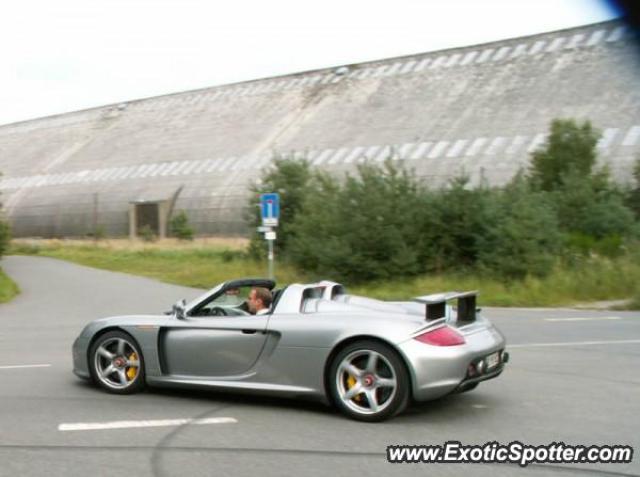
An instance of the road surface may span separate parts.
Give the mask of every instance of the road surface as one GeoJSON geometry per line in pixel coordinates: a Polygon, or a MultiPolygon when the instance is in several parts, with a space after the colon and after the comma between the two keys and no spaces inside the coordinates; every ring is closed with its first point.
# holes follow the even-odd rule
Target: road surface
{"type": "Polygon", "coordinates": [[[512,359],[500,378],[484,383],[472,392],[416,405],[395,419],[375,425],[351,421],[323,405],[304,401],[207,392],[154,390],[131,396],[112,396],[76,378],[71,371],[71,344],[86,322],[107,315],[160,312],[181,298],[194,298],[200,291],[41,257],[5,257],[0,265],[20,285],[22,292],[13,302],[0,306],[0,476],[67,476],[106,475],[147,476],[261,476],[464,475],[499,476],[522,475],[583,475],[640,476],[640,455],[629,464],[532,465],[524,469],[512,464],[388,464],[385,457],[388,444],[442,444],[450,439],[472,444],[521,442],[536,445],[562,441],[567,444],[626,444],[640,450],[640,313],[559,309],[484,309],[486,315],[506,334],[512,359]],[[130,421],[121,429],[86,429],[87,425],[119,422],[130,421]],[[199,426],[186,419],[209,419],[199,426]]]}

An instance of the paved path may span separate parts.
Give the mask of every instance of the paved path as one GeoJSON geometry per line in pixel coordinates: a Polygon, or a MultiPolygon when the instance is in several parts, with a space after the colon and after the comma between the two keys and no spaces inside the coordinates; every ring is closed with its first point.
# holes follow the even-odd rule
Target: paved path
{"type": "Polygon", "coordinates": [[[484,464],[462,465],[387,464],[384,451],[389,444],[441,444],[448,440],[459,440],[464,444],[507,443],[515,439],[528,444],[543,444],[558,441],[574,444],[629,444],[640,452],[640,313],[572,310],[485,309],[486,314],[504,331],[511,346],[512,363],[499,379],[481,385],[472,392],[412,406],[405,414],[382,424],[366,424],[350,421],[322,405],[294,400],[187,391],[153,391],[131,396],[111,396],[79,380],[71,373],[71,343],[85,323],[99,316],[162,311],[181,298],[193,298],[202,291],[160,283],[139,277],[87,268],[53,259],[32,257],[6,257],[0,264],[23,290],[13,302],[0,306],[0,476],[70,476],[103,475],[152,476],[193,475],[211,476],[354,475],[476,475],[487,476],[536,475],[640,475],[640,456],[630,464],[549,467],[537,465],[523,469],[510,465],[484,464]],[[60,424],[100,423],[118,421],[148,421],[148,428],[59,431],[60,424]],[[196,426],[190,419],[209,419],[196,426]]]}

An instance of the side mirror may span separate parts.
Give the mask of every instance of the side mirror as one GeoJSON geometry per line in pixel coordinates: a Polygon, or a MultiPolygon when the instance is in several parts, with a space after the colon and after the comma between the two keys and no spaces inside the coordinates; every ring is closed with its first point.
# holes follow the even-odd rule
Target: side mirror
{"type": "Polygon", "coordinates": [[[187,300],[183,299],[174,304],[172,308],[172,312],[178,320],[179,319],[184,319],[185,317],[186,301],[187,300]]]}

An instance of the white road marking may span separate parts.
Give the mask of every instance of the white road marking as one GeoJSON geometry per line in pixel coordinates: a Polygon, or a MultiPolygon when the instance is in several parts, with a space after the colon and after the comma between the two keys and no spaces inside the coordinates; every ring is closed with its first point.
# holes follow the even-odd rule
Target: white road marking
{"type": "Polygon", "coordinates": [[[640,344],[640,339],[636,339],[634,340],[621,340],[599,341],[566,342],[548,343],[537,343],[521,344],[507,345],[507,349],[521,348],[540,347],[552,347],[575,346],[595,345],[614,344],[640,344]]]}
{"type": "Polygon", "coordinates": [[[51,364],[34,364],[32,365],[16,365],[0,366],[0,369],[13,369],[32,368],[38,368],[51,367],[51,364]]]}
{"type": "Polygon", "coordinates": [[[58,431],[74,431],[97,430],[120,429],[136,428],[157,427],[179,426],[187,424],[194,425],[224,424],[229,423],[237,423],[237,419],[230,417],[218,417],[214,418],[194,419],[189,418],[183,419],[152,420],[132,421],[119,421],[91,423],[65,423],[58,426],[58,431]]]}
{"type": "Polygon", "coordinates": [[[615,316],[606,316],[604,317],[581,317],[559,318],[546,318],[543,320],[550,322],[562,322],[583,321],[588,321],[611,320],[619,320],[623,318],[615,316]]]}
{"type": "Polygon", "coordinates": [[[477,409],[485,409],[489,407],[487,405],[479,404],[474,404],[470,407],[477,409]]]}

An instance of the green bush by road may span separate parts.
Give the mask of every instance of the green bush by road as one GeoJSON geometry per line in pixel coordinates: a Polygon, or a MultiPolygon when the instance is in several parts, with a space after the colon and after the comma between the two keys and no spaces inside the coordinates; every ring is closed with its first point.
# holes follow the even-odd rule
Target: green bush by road
{"type": "MultiPolygon", "coordinates": [[[[547,141],[532,154],[530,164],[502,187],[491,187],[483,180],[473,186],[463,172],[442,188],[430,188],[410,171],[399,168],[392,154],[384,165],[363,163],[354,176],[334,177],[314,168],[306,161],[283,158],[277,159],[254,189],[253,204],[262,192],[279,192],[290,207],[283,209],[278,236],[278,252],[292,265],[313,275],[330,276],[388,296],[402,283],[403,287],[420,292],[424,289],[445,288],[442,277],[450,277],[455,288],[481,288],[490,303],[543,305],[622,298],[640,297],[638,276],[640,240],[640,158],[636,163],[633,182],[621,185],[612,179],[607,168],[597,166],[597,145],[600,135],[588,121],[581,124],[569,119],[552,121],[547,141]],[[426,283],[438,283],[444,286],[429,287],[426,283]]],[[[258,258],[263,255],[263,239],[256,232],[250,249],[258,258]]],[[[258,214],[249,217],[253,226],[259,223],[258,214]]]]}
{"type": "MultiPolygon", "coordinates": [[[[254,191],[252,206],[261,192],[280,192],[284,204],[278,235],[278,252],[299,269],[361,283],[431,274],[466,274],[488,276],[507,283],[526,280],[530,277],[542,278],[560,268],[569,268],[574,261],[591,256],[610,258],[624,255],[635,247],[640,237],[639,210],[635,210],[640,182],[640,160],[637,169],[635,188],[620,185],[612,180],[606,168],[596,168],[598,134],[588,122],[579,124],[572,120],[557,120],[552,123],[548,141],[533,153],[530,165],[503,187],[491,187],[482,181],[474,186],[463,173],[441,188],[430,188],[410,171],[398,167],[393,155],[383,164],[362,164],[355,175],[336,177],[311,167],[308,162],[284,158],[275,161],[254,191]]],[[[263,240],[257,233],[252,240],[251,251],[260,251],[263,240]]],[[[254,226],[260,222],[256,214],[250,218],[254,226]]]]}
{"type": "MultiPolygon", "coordinates": [[[[8,302],[16,295],[20,292],[16,284],[0,269],[0,303],[8,302]]],[[[9,246],[11,234],[10,228],[2,213],[2,204],[0,201],[0,259],[4,254],[9,246]]]]}
{"type": "Polygon", "coordinates": [[[0,269],[0,303],[4,303],[9,301],[13,298],[19,293],[19,289],[15,283],[0,269]]]}

